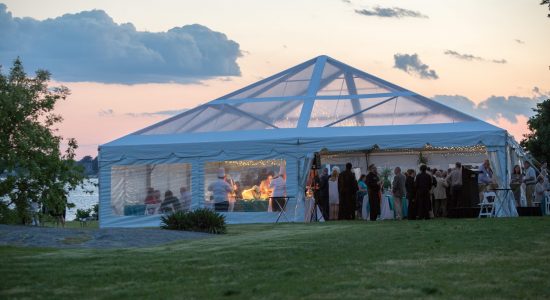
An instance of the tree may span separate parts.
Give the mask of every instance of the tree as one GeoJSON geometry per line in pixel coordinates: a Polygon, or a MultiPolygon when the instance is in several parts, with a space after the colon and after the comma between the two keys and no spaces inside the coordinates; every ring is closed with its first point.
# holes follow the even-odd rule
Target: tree
{"type": "MultiPolygon", "coordinates": [[[[540,4],[541,5],[548,5],[549,7],[549,11],[550,9],[550,0],[542,0],[540,4]]],[[[546,15],[550,18],[550,14],[546,15]]]]}
{"type": "Polygon", "coordinates": [[[527,123],[531,132],[525,135],[525,139],[521,140],[521,145],[529,151],[539,161],[550,161],[550,99],[549,99],[537,104],[537,107],[533,109],[536,113],[534,116],[530,117],[527,123]]]}
{"type": "Polygon", "coordinates": [[[57,101],[66,99],[70,91],[65,87],[48,87],[50,73],[44,70],[37,70],[34,78],[28,77],[19,58],[17,57],[8,75],[4,75],[0,68],[0,172],[5,178],[0,181],[0,198],[9,198],[7,206],[15,206],[19,222],[28,223],[30,201],[36,202],[45,206],[55,214],[62,214],[67,206],[67,193],[83,183],[84,176],[81,168],[77,166],[74,160],[76,150],[78,146],[76,140],[71,138],[66,141],[67,146],[64,152],[60,150],[63,138],[57,134],[58,129],[54,126],[62,121],[62,117],[52,112],[57,101]]]}

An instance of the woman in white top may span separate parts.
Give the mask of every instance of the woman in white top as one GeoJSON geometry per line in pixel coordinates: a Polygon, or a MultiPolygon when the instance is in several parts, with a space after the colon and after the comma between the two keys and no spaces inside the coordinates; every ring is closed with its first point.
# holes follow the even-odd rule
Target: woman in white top
{"type": "Polygon", "coordinates": [[[328,181],[329,185],[329,197],[330,209],[329,216],[331,220],[335,220],[338,219],[339,198],[338,183],[339,171],[340,171],[338,167],[334,167],[331,176],[328,181]]]}
{"type": "Polygon", "coordinates": [[[273,178],[269,186],[272,192],[271,193],[270,203],[271,211],[279,211],[285,207],[286,198],[286,182],[285,178],[284,173],[280,173],[277,177],[273,178]]]}

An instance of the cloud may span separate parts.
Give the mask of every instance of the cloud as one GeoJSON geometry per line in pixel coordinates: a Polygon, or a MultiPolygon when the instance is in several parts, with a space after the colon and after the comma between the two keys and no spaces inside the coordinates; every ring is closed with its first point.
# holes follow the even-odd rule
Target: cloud
{"type": "Polygon", "coordinates": [[[450,50],[446,50],[443,54],[448,55],[458,59],[470,61],[485,61],[500,64],[504,64],[508,62],[504,59],[496,60],[498,59],[488,59],[470,54],[462,54],[456,51],[450,50]]]}
{"type": "Polygon", "coordinates": [[[184,112],[188,110],[189,109],[181,109],[177,110],[166,110],[154,112],[131,113],[126,113],[125,116],[136,117],[145,117],[164,116],[173,116],[184,112]]]}
{"type": "Polygon", "coordinates": [[[349,0],[340,0],[343,2],[347,4],[351,4],[351,1],[349,0]]]}
{"type": "Polygon", "coordinates": [[[437,79],[439,78],[435,70],[429,69],[429,66],[421,62],[417,54],[410,55],[408,54],[394,54],[394,68],[400,69],[410,74],[414,74],[418,75],[421,79],[437,79]]]}
{"type": "Polygon", "coordinates": [[[536,107],[536,104],[550,98],[550,91],[542,92],[536,86],[533,90],[534,94],[532,97],[508,96],[492,96],[482,101],[477,105],[471,100],[466,97],[459,95],[436,95],[432,98],[436,101],[449,106],[463,112],[484,120],[496,120],[503,118],[516,125],[519,116],[531,117],[535,114],[532,109],[536,107]]]}
{"type": "Polygon", "coordinates": [[[98,116],[103,117],[109,117],[114,115],[114,113],[113,109],[104,109],[106,110],[101,110],[98,112],[98,116]]]}
{"type": "Polygon", "coordinates": [[[472,61],[473,60],[479,60],[479,61],[483,60],[483,58],[469,54],[461,54],[455,51],[451,50],[448,50],[444,52],[444,54],[452,56],[459,59],[472,61]]]}
{"type": "Polygon", "coordinates": [[[513,40],[519,44],[525,44],[525,41],[523,41],[519,39],[517,39],[513,40]]]}
{"type": "Polygon", "coordinates": [[[406,17],[419,18],[427,18],[429,17],[417,11],[414,11],[397,7],[385,8],[377,6],[371,10],[365,9],[360,9],[362,10],[357,9],[354,11],[358,14],[366,16],[374,16],[386,18],[402,18],[406,17]]]}
{"type": "Polygon", "coordinates": [[[496,60],[497,59],[493,59],[489,61],[491,61],[491,62],[499,64],[505,64],[508,62],[504,59],[496,60]]]}
{"type": "Polygon", "coordinates": [[[15,58],[20,56],[28,71],[40,68],[49,70],[56,80],[69,82],[82,81],[90,81],[107,83],[184,82],[192,82],[214,76],[230,76],[241,75],[236,60],[241,54],[238,43],[228,39],[226,35],[198,24],[175,27],[165,32],[138,32],[132,23],[117,24],[106,12],[100,10],[84,11],[41,21],[30,18],[13,18],[5,5],[0,3],[0,63],[9,66],[15,58]]]}

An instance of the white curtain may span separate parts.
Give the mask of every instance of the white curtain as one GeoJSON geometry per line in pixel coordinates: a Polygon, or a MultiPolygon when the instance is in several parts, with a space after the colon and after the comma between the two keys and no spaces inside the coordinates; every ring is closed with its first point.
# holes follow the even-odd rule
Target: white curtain
{"type": "MultiPolygon", "coordinates": [[[[497,182],[500,188],[509,188],[510,178],[509,172],[510,174],[509,156],[506,147],[499,146],[501,147],[488,147],[488,153],[491,164],[494,168],[494,174],[497,178],[497,182]]],[[[503,203],[495,203],[495,211],[497,217],[516,217],[518,216],[512,191],[499,191],[503,203]]]]}
{"type": "Polygon", "coordinates": [[[294,222],[300,222],[304,221],[305,213],[305,192],[307,181],[308,176],[312,165],[313,159],[313,153],[312,153],[298,159],[298,165],[297,163],[298,173],[298,183],[296,195],[296,206],[294,218],[294,222]]]}

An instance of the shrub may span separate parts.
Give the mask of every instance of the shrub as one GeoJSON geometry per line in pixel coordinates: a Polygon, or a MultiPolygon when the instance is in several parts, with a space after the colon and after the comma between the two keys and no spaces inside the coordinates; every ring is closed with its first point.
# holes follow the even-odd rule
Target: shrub
{"type": "Polygon", "coordinates": [[[94,220],[98,220],[99,214],[99,204],[95,204],[94,206],[93,204],[92,213],[92,217],[94,220]]]}
{"type": "Polygon", "coordinates": [[[181,230],[203,232],[214,234],[219,234],[226,233],[226,225],[224,216],[212,210],[203,208],[204,209],[198,209],[194,211],[184,212],[179,211],[162,217],[161,220],[161,228],[173,230],[181,230]]]}
{"type": "Polygon", "coordinates": [[[14,209],[10,209],[7,204],[1,201],[0,202],[0,224],[21,224],[21,222],[17,213],[14,209]]]}
{"type": "Polygon", "coordinates": [[[85,219],[90,217],[91,209],[77,209],[76,214],[76,220],[78,220],[85,219]]]}

